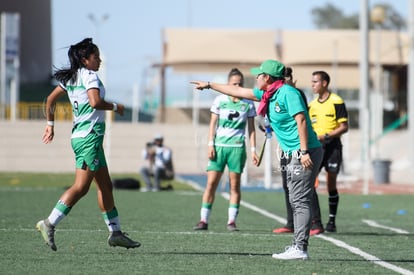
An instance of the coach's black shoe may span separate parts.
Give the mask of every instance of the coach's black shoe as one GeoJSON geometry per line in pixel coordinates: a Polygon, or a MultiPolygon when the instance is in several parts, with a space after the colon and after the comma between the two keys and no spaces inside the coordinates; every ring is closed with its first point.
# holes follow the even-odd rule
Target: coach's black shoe
{"type": "Polygon", "coordinates": [[[328,222],[325,228],[325,231],[332,233],[335,233],[336,231],[336,226],[334,222],[328,222]]]}
{"type": "Polygon", "coordinates": [[[202,221],[201,221],[192,229],[197,230],[208,230],[208,224],[202,221]]]}

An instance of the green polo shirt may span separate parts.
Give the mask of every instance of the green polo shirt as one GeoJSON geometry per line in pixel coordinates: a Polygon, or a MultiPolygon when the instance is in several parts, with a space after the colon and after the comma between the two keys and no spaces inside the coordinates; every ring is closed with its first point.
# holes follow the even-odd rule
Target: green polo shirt
{"type": "MultiPolygon", "coordinates": [[[[297,124],[294,116],[299,113],[304,113],[306,118],[308,135],[308,149],[319,147],[321,146],[312,127],[307,108],[298,90],[289,85],[285,84],[275,93],[269,101],[269,107],[267,113],[271,126],[274,131],[282,150],[286,152],[292,152],[300,149],[300,142],[297,124]]],[[[254,87],[253,91],[254,95],[260,100],[264,93],[265,92],[254,87]]]]}

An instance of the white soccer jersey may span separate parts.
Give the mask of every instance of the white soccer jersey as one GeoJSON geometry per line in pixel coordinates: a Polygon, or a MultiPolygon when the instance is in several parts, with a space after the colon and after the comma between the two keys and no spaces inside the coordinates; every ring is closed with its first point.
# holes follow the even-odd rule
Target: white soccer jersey
{"type": "Polygon", "coordinates": [[[234,103],[228,95],[220,95],[216,97],[210,110],[211,112],[219,115],[214,144],[217,146],[230,147],[240,147],[244,146],[245,140],[245,135],[247,122],[247,118],[256,116],[256,110],[253,101],[245,99],[241,99],[234,103]]]}
{"type": "Polygon", "coordinates": [[[87,91],[92,88],[96,88],[99,89],[100,97],[104,99],[105,93],[105,89],[96,72],[84,68],[80,68],[77,73],[77,79],[75,83],[70,82],[65,85],[60,82],[60,86],[66,90],[72,106],[73,114],[73,123],[72,138],[84,137],[90,133],[93,129],[98,135],[104,135],[105,131],[105,110],[97,110],[90,106],[87,91]]]}

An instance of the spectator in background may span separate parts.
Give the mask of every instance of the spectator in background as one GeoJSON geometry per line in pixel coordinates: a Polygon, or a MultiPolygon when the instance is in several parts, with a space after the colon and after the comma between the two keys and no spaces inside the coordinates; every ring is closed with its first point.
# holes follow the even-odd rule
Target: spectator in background
{"type": "Polygon", "coordinates": [[[142,152],[142,156],[144,160],[147,160],[147,165],[141,168],[141,175],[146,185],[145,191],[152,191],[156,192],[161,190],[161,180],[170,180],[174,178],[174,171],[172,159],[172,150],[169,148],[164,146],[163,141],[163,136],[159,134],[154,137],[154,142],[148,142],[142,152]],[[151,177],[153,177],[154,184],[152,182],[151,177]]]}

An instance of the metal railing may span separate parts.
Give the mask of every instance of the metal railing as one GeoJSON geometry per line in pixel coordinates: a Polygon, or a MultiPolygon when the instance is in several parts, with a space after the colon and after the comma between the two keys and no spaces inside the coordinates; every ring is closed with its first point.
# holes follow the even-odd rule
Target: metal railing
{"type": "MultiPolygon", "coordinates": [[[[23,120],[40,120],[46,118],[45,111],[45,104],[40,102],[19,102],[16,107],[16,119],[23,120]]],[[[70,103],[57,102],[55,112],[55,120],[68,121],[72,121],[72,107],[70,103]]],[[[11,106],[4,106],[4,108],[0,108],[5,111],[4,117],[7,121],[11,119],[11,106]]]]}

